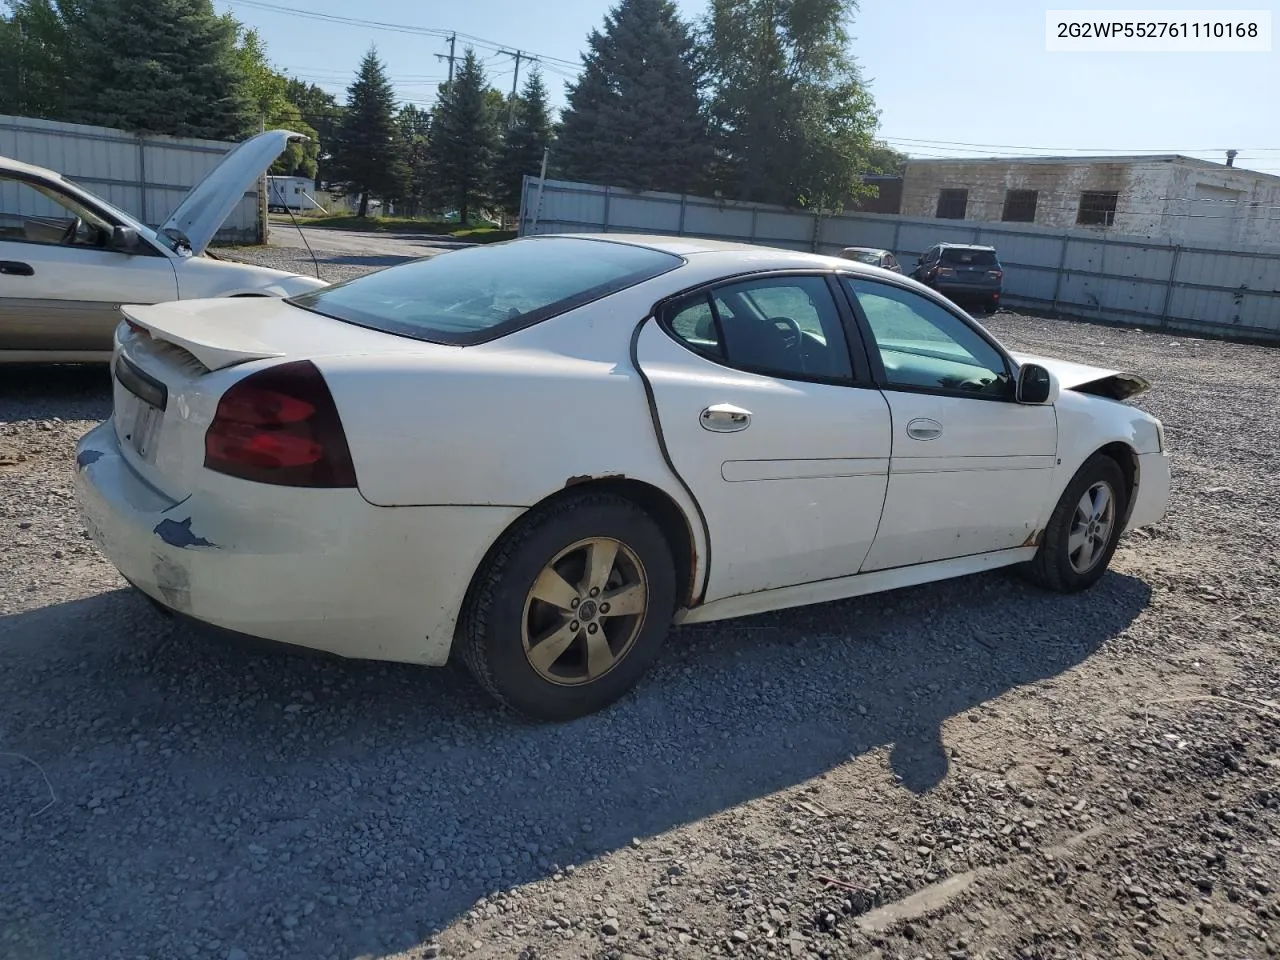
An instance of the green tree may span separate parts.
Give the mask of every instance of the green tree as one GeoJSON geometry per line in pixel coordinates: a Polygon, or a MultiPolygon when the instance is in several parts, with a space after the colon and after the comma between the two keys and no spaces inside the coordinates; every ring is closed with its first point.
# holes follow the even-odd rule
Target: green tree
{"type": "Polygon", "coordinates": [[[67,116],[68,78],[75,68],[73,27],[80,15],[81,2],[75,0],[10,0],[11,15],[0,17],[0,112],[63,121],[67,116]]]}
{"type": "Polygon", "coordinates": [[[75,60],[69,72],[68,109],[69,119],[145,133],[238,140],[258,127],[243,79],[236,47],[238,23],[231,17],[217,15],[210,0],[83,0],[83,13],[71,27],[75,60]]]}
{"type": "Polygon", "coordinates": [[[551,143],[551,125],[547,91],[540,72],[536,68],[530,74],[515,104],[513,125],[505,130],[497,163],[495,198],[504,210],[514,213],[520,209],[524,175],[539,173],[545,149],[551,143]]]}
{"type": "Polygon", "coordinates": [[[267,56],[264,43],[256,30],[242,28],[236,50],[241,78],[252,109],[259,117],[263,128],[291,130],[309,137],[308,142],[291,142],[269,169],[272,174],[315,178],[318,166],[319,148],[317,131],[304,120],[299,109],[288,97],[289,84],[287,79],[273,67],[267,56]]]}
{"type": "Polygon", "coordinates": [[[430,113],[413,104],[406,104],[397,116],[397,134],[400,140],[407,171],[402,200],[407,208],[406,213],[410,216],[421,216],[429,200],[431,183],[428,151],[430,123],[430,113]]]}
{"type": "Polygon", "coordinates": [[[904,173],[908,156],[892,147],[882,141],[873,142],[867,154],[865,163],[863,168],[865,172],[873,174],[900,176],[904,173]]]}
{"type": "Polygon", "coordinates": [[[359,217],[367,217],[370,196],[395,197],[403,194],[407,171],[401,153],[401,143],[395,121],[396,105],[394,93],[376,49],[371,47],[361,62],[356,78],[349,88],[346,108],[335,154],[336,166],[341,178],[347,182],[349,191],[360,193],[359,217]]]}
{"type": "Polygon", "coordinates": [[[878,117],[849,47],[846,27],[857,7],[853,0],[713,0],[704,31],[718,154],[714,179],[722,194],[740,199],[841,210],[848,201],[865,192],[856,175],[865,167],[878,117]]]}
{"type": "Polygon", "coordinates": [[[693,41],[689,27],[680,19],[672,0],[621,0],[605,17],[603,31],[591,31],[580,77],[570,85],[557,143],[557,174],[571,179],[643,189],[687,192],[702,180],[712,155],[700,99],[693,41]]]}
{"type": "Polygon", "coordinates": [[[301,120],[317,132],[318,143],[315,178],[318,185],[332,171],[335,151],[346,109],[338,104],[335,97],[315,84],[290,77],[286,81],[285,95],[287,100],[297,108],[301,120]]]}
{"type": "Polygon", "coordinates": [[[497,123],[500,97],[495,101],[490,95],[483,69],[473,49],[468,48],[453,81],[440,87],[432,120],[427,154],[434,202],[444,209],[456,208],[461,223],[465,224],[490,196],[498,137],[497,123]]]}

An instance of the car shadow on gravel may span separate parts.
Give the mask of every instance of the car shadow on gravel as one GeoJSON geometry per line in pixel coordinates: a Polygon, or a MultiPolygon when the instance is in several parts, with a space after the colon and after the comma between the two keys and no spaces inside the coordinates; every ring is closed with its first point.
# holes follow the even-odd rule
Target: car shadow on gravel
{"type": "Polygon", "coordinates": [[[676,631],[660,666],[624,701],[598,715],[560,726],[529,723],[498,710],[459,668],[430,669],[347,661],[237,642],[161,618],[136,594],[122,591],[0,618],[1,746],[40,762],[59,801],[35,819],[29,817],[46,799],[35,769],[0,768],[18,782],[16,805],[0,804],[0,858],[19,866],[0,875],[0,902],[19,905],[9,927],[47,952],[101,956],[196,943],[223,957],[233,945],[254,956],[343,957],[394,951],[420,942],[485,896],[814,778],[867,751],[888,747],[886,774],[908,791],[928,791],[948,775],[942,723],[975,707],[979,720],[1001,693],[1069,671],[1127,628],[1150,601],[1146,583],[1112,572],[1084,595],[1047,595],[1001,573],[676,631]]]}
{"type": "Polygon", "coordinates": [[[62,420],[101,420],[110,416],[112,403],[110,374],[107,363],[83,364],[0,365],[0,423],[7,422],[62,420]]]}

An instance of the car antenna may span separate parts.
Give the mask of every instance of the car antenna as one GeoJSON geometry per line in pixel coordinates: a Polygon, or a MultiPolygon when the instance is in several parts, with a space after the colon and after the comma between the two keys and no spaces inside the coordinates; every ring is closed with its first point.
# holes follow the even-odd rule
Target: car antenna
{"type": "Polygon", "coordinates": [[[319,264],[317,259],[302,228],[287,201],[287,199],[278,185],[272,184],[282,202],[282,205],[288,213],[296,229],[297,229],[312,260],[317,279],[322,280],[319,264]]]}

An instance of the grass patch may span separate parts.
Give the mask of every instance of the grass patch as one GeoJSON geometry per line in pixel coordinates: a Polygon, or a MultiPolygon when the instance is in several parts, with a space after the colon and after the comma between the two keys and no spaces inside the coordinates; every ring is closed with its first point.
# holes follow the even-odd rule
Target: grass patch
{"type": "MultiPolygon", "coordinates": [[[[401,217],[370,217],[362,218],[352,215],[298,217],[298,223],[303,226],[351,231],[403,233],[455,238],[472,242],[490,242],[514,238],[515,230],[503,230],[489,226],[472,226],[466,227],[453,223],[401,217]]],[[[293,224],[287,215],[273,215],[273,224],[293,224]]]]}

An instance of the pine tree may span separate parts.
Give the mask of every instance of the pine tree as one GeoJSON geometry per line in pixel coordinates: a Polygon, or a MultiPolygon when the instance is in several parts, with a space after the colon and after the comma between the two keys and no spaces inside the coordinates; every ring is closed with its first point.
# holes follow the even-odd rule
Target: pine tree
{"type": "Polygon", "coordinates": [[[540,170],[545,148],[549,146],[551,139],[551,127],[547,92],[540,72],[535,68],[529,76],[515,105],[514,124],[505,131],[497,167],[496,199],[505,211],[514,213],[520,210],[524,176],[537,174],[540,170]]]}
{"type": "Polygon", "coordinates": [[[72,120],[146,133],[228,140],[240,138],[258,128],[239,69],[236,47],[238,23],[231,17],[217,15],[210,0],[84,0],[82,14],[74,25],[76,61],[69,77],[69,113],[72,120]]]}
{"type": "Polygon", "coordinates": [[[57,120],[67,120],[68,79],[75,69],[78,59],[74,54],[72,25],[78,21],[81,2],[76,0],[10,0],[11,16],[0,15],[0,112],[57,120]]]}
{"type": "Polygon", "coordinates": [[[719,153],[714,181],[723,194],[738,199],[836,209],[865,191],[857,175],[863,169],[878,119],[873,100],[861,80],[858,65],[848,50],[849,39],[845,27],[857,6],[854,0],[713,0],[706,24],[706,59],[713,88],[712,113],[719,153]]]}
{"type": "Polygon", "coordinates": [[[420,216],[430,194],[430,179],[428,155],[430,120],[429,112],[412,104],[406,104],[401,110],[397,118],[397,127],[408,172],[403,199],[408,207],[406,213],[410,216],[420,216]]]}
{"type": "Polygon", "coordinates": [[[335,163],[341,179],[347,182],[349,190],[361,194],[358,216],[366,218],[371,194],[387,197],[402,196],[408,172],[401,154],[401,142],[395,122],[396,106],[394,93],[376,49],[371,47],[361,62],[356,78],[349,88],[345,114],[335,153],[335,163]]]}
{"type": "Polygon", "coordinates": [[[453,82],[440,87],[431,123],[427,153],[434,201],[442,208],[457,208],[461,224],[465,224],[490,195],[498,140],[498,117],[489,96],[483,69],[473,49],[468,48],[453,82]]]}
{"type": "Polygon", "coordinates": [[[699,79],[694,66],[694,48],[689,28],[680,19],[672,0],[621,0],[605,17],[603,32],[591,31],[582,75],[571,85],[557,143],[557,174],[569,179],[644,189],[687,192],[702,180],[712,155],[698,93],[699,79]]]}

